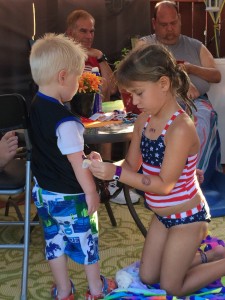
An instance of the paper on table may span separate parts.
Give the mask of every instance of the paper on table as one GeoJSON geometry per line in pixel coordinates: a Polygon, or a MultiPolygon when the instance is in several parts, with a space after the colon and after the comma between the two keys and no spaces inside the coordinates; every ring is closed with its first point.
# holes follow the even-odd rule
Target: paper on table
{"type": "Polygon", "coordinates": [[[89,118],[90,120],[97,121],[108,121],[114,118],[115,116],[116,115],[112,112],[107,112],[109,113],[96,113],[89,118]]]}
{"type": "Polygon", "coordinates": [[[102,121],[104,122],[98,121],[94,121],[90,123],[89,122],[85,123],[87,122],[83,122],[83,123],[86,129],[87,128],[91,128],[102,127],[115,124],[121,124],[124,122],[120,121],[102,121]]]}
{"type": "Polygon", "coordinates": [[[133,131],[133,124],[114,124],[116,123],[106,126],[102,127],[98,132],[99,134],[104,133],[102,134],[107,133],[119,133],[117,134],[123,133],[127,133],[133,131]]]}

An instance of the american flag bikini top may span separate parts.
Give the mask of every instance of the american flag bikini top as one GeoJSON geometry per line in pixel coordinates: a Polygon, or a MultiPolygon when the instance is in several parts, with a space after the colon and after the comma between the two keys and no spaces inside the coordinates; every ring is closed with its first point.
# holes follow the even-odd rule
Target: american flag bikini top
{"type": "Polygon", "coordinates": [[[152,140],[148,139],[145,135],[145,131],[150,121],[151,117],[150,115],[147,120],[143,129],[142,135],[141,146],[141,150],[142,154],[143,162],[150,164],[154,166],[161,166],[163,160],[165,148],[164,139],[165,134],[169,127],[178,115],[185,112],[182,110],[178,110],[180,111],[175,112],[165,126],[160,136],[156,140],[152,140]]]}
{"type": "MultiPolygon", "coordinates": [[[[176,205],[192,199],[197,192],[198,188],[198,183],[196,183],[195,173],[197,160],[197,154],[188,157],[186,165],[179,179],[174,188],[169,195],[161,195],[150,193],[145,193],[146,200],[147,204],[151,207],[164,207],[176,205]]],[[[159,175],[164,156],[165,149],[164,138],[165,134],[169,127],[178,115],[185,112],[183,110],[179,110],[173,114],[173,115],[167,123],[163,130],[161,134],[156,140],[152,140],[148,139],[145,135],[145,131],[149,122],[150,122],[151,116],[149,116],[147,120],[143,129],[142,137],[141,142],[141,149],[143,162],[142,164],[143,174],[150,175],[159,175]]]]}

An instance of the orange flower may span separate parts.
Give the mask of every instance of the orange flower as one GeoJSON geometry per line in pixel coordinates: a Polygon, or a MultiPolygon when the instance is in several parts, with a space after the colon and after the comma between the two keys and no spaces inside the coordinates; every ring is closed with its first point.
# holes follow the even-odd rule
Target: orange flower
{"type": "Polygon", "coordinates": [[[84,72],[81,76],[79,80],[79,84],[78,93],[100,93],[100,87],[102,84],[102,78],[99,76],[90,72],[84,72]]]}

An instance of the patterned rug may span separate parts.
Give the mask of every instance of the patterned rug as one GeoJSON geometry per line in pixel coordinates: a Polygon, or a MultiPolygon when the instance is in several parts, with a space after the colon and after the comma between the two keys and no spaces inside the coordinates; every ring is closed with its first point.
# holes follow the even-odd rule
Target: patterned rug
{"type": "MultiPolygon", "coordinates": [[[[111,204],[117,223],[117,227],[112,227],[104,205],[102,203],[99,213],[100,245],[100,255],[101,259],[100,264],[102,274],[108,277],[114,277],[117,271],[139,260],[144,240],[144,238],[135,224],[126,206],[113,203],[111,204]]],[[[28,289],[29,294],[28,300],[50,300],[50,290],[53,282],[50,270],[44,258],[42,233],[39,226],[33,230],[31,236],[28,289]]],[[[0,300],[15,300],[19,299],[20,292],[22,259],[22,251],[18,250],[0,249],[0,300]]],[[[84,272],[82,267],[74,263],[69,260],[68,263],[70,276],[76,286],[76,299],[83,299],[87,286],[84,272]]],[[[23,234],[23,229],[14,227],[4,227],[0,226],[0,243],[19,241],[23,234]]],[[[210,231],[212,235],[225,240],[225,234],[224,227],[225,217],[214,218],[210,224],[210,231]]],[[[145,209],[141,200],[135,207],[140,218],[147,227],[148,223],[151,218],[151,212],[145,209]]],[[[10,218],[16,219],[14,208],[10,208],[10,218]]],[[[0,219],[6,219],[3,207],[0,210],[0,219]]],[[[35,216],[35,209],[32,204],[32,216],[35,216]]],[[[24,207],[20,206],[21,210],[24,207]]]]}

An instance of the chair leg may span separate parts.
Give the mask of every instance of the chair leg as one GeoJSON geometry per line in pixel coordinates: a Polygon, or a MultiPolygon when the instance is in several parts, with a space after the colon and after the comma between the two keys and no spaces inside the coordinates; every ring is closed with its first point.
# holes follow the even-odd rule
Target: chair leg
{"type": "Polygon", "coordinates": [[[105,206],[110,220],[112,225],[113,226],[117,226],[117,222],[116,221],[110,204],[110,200],[111,196],[109,190],[108,191],[108,186],[107,182],[106,182],[102,180],[96,180],[96,182],[97,188],[100,193],[100,200],[102,204],[103,202],[105,206]]]}
{"type": "Polygon", "coordinates": [[[9,197],[6,203],[5,212],[5,216],[8,216],[9,214],[9,205],[10,207],[9,199],[12,197],[9,197]]]}
{"type": "Polygon", "coordinates": [[[6,203],[5,212],[5,216],[8,216],[9,215],[9,211],[10,205],[13,206],[17,214],[19,220],[22,221],[24,220],[21,212],[18,206],[17,202],[21,202],[19,201],[13,200],[11,196],[10,196],[7,201],[6,203]]]}
{"type": "Polygon", "coordinates": [[[112,226],[117,226],[117,223],[114,216],[111,206],[109,201],[107,201],[104,203],[108,214],[109,218],[111,222],[112,226]]]}
{"type": "Polygon", "coordinates": [[[30,188],[31,186],[31,177],[30,164],[30,160],[26,165],[26,171],[27,175],[26,178],[25,199],[25,203],[24,224],[24,246],[23,265],[22,274],[21,291],[21,295],[20,299],[23,300],[27,300],[27,296],[28,278],[28,271],[29,259],[30,229],[30,222],[31,192],[30,188]]]}
{"type": "MultiPolygon", "coordinates": [[[[39,218],[37,212],[32,221],[33,222],[39,221],[39,218]]],[[[37,225],[34,225],[30,226],[30,236],[33,230],[36,226],[37,225]]],[[[24,243],[24,237],[23,235],[20,241],[20,243],[24,243]]],[[[31,235],[30,237],[30,243],[31,241],[31,235]]]]}
{"type": "MultiPolygon", "coordinates": [[[[39,219],[38,213],[37,212],[32,221],[34,222],[35,220],[35,222],[40,220],[39,219]]],[[[30,234],[32,232],[35,227],[35,225],[32,225],[30,228],[30,234]]]]}
{"type": "Polygon", "coordinates": [[[124,184],[123,187],[123,189],[125,197],[126,202],[131,215],[136,224],[143,235],[145,238],[147,234],[147,231],[145,227],[141,221],[137,213],[131,200],[130,194],[129,192],[129,188],[128,186],[124,184]]]}

